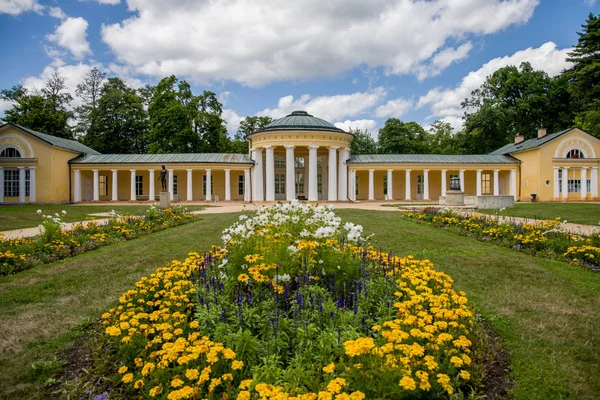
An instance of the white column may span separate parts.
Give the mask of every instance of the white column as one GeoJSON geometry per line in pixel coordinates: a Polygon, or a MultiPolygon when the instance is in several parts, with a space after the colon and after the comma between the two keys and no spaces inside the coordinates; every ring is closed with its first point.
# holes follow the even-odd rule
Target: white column
{"type": "MultiPolygon", "coordinates": [[[[81,171],[79,170],[75,170],[74,173],[74,192],[73,201],[76,203],[81,202],[81,171]]],[[[3,194],[3,186],[4,186],[2,181],[2,196],[3,194]]],[[[4,175],[2,172],[2,180],[3,182],[4,175]]]]}
{"type": "Polygon", "coordinates": [[[249,202],[250,202],[252,198],[251,189],[250,171],[251,170],[248,169],[244,170],[244,201],[249,202]]]}
{"type": "Polygon", "coordinates": [[[371,169],[369,171],[369,177],[368,196],[368,200],[375,200],[374,195],[374,171],[375,170],[371,169]]]}
{"type": "Polygon", "coordinates": [[[429,170],[424,170],[424,200],[429,200],[429,183],[428,174],[429,170]]]}
{"type": "Polygon", "coordinates": [[[447,184],[447,170],[442,170],[441,173],[441,196],[444,197],[446,196],[447,184]]]}
{"type": "Polygon", "coordinates": [[[405,170],[405,200],[411,200],[411,171],[412,170],[409,169],[405,170]]]}
{"type": "Polygon", "coordinates": [[[252,159],[256,162],[253,171],[253,201],[264,201],[263,172],[263,165],[262,148],[257,148],[252,150],[252,159]]]}
{"type": "Polygon", "coordinates": [[[482,194],[482,170],[477,170],[476,173],[476,194],[477,196],[481,196],[482,194]]]}
{"type": "Polygon", "coordinates": [[[465,183],[464,174],[465,170],[460,170],[459,173],[460,186],[460,190],[464,192],[465,190],[465,183]]]}
{"type": "Polygon", "coordinates": [[[266,154],[266,174],[265,172],[266,180],[266,201],[275,201],[275,181],[274,158],[274,148],[271,146],[265,146],[266,154]]]}
{"type": "Polygon", "coordinates": [[[387,192],[388,200],[393,200],[393,171],[392,169],[388,169],[387,172],[387,192]]]}
{"type": "Polygon", "coordinates": [[[338,197],[337,176],[337,151],[338,147],[334,146],[329,147],[328,172],[328,201],[337,201],[338,197]]]}
{"type": "Polygon", "coordinates": [[[99,171],[97,170],[93,170],[93,201],[99,201],[99,171]]]}
{"type": "MultiPolygon", "coordinates": [[[[30,175],[30,189],[29,202],[32,203],[36,202],[36,186],[35,171],[35,167],[29,167],[30,175]]],[[[0,186],[0,190],[3,190],[3,184],[1,188],[0,186]]]]}
{"type": "Polygon", "coordinates": [[[317,171],[317,149],[320,147],[317,145],[309,145],[309,182],[308,201],[317,201],[318,199],[317,171]]]}
{"type": "Polygon", "coordinates": [[[173,201],[174,199],[174,173],[173,169],[168,169],[168,183],[169,197],[170,201],[173,201]]]}
{"type": "Polygon", "coordinates": [[[112,201],[118,201],[118,171],[116,170],[111,170],[112,174],[112,201]]]}
{"type": "Polygon", "coordinates": [[[155,179],[154,169],[150,169],[149,171],[148,169],[149,175],[149,201],[154,201],[155,199],[155,179]]]}
{"type": "MultiPolygon", "coordinates": [[[[4,201],[4,171],[2,167],[0,167],[0,203],[3,203],[4,201]]],[[[77,170],[74,172],[78,172],[77,170]]]]}
{"type": "Polygon", "coordinates": [[[493,183],[494,187],[493,192],[494,196],[499,196],[499,170],[494,170],[493,177],[493,183]]]}
{"type": "Polygon", "coordinates": [[[350,152],[349,148],[343,148],[339,150],[338,173],[338,201],[347,201],[349,190],[348,192],[347,175],[347,167],[346,162],[349,158],[349,154],[350,152]]]}
{"type": "Polygon", "coordinates": [[[187,173],[187,201],[192,201],[193,199],[193,186],[192,173],[192,169],[186,169],[187,173]]]}
{"type": "Polygon", "coordinates": [[[207,169],[206,172],[206,193],[205,200],[207,201],[211,201],[212,199],[212,188],[211,181],[212,183],[211,169],[207,169]]]}
{"type": "Polygon", "coordinates": [[[564,200],[568,199],[568,167],[563,167],[562,170],[562,197],[564,200]]]}
{"type": "Polygon", "coordinates": [[[349,198],[353,201],[356,201],[356,170],[350,170],[350,179],[349,186],[350,194],[349,198]]]}
{"type": "Polygon", "coordinates": [[[584,201],[585,200],[587,196],[587,167],[583,167],[581,170],[581,197],[584,201]]]}
{"type": "Polygon", "coordinates": [[[511,170],[510,173],[510,195],[514,197],[515,200],[517,200],[517,171],[515,170],[511,170]]]}
{"type": "Polygon", "coordinates": [[[230,201],[231,199],[231,190],[230,173],[230,169],[225,169],[225,201],[230,201]]]}
{"type": "Polygon", "coordinates": [[[137,198],[136,193],[136,171],[135,169],[131,169],[130,171],[131,175],[130,190],[130,201],[136,201],[137,198]]]}
{"type": "MultiPolygon", "coordinates": [[[[599,185],[598,178],[598,167],[592,167],[591,174],[591,193],[592,199],[597,199],[598,197],[598,183],[599,185]]],[[[0,188],[4,187],[2,185],[0,188]]]]}
{"type": "Polygon", "coordinates": [[[559,176],[559,167],[554,167],[554,183],[553,181],[554,187],[554,198],[555,200],[559,199],[560,195],[559,176]]]}
{"type": "Polygon", "coordinates": [[[291,145],[285,145],[286,153],[286,200],[291,201],[296,198],[295,189],[295,161],[294,150],[295,146],[291,145]]]}

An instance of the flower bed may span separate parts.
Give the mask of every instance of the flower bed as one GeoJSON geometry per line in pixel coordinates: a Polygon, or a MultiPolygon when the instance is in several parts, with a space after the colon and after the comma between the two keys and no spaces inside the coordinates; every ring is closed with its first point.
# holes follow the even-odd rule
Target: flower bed
{"type": "Polygon", "coordinates": [[[472,313],[464,293],[454,291],[451,277],[435,270],[431,262],[375,251],[362,237],[362,227],[351,223],[343,224],[330,208],[304,206],[295,202],[263,209],[251,217],[241,216],[240,221],[223,232],[224,245],[202,254],[193,253],[183,262],[175,261],[140,281],[120,298],[120,304],[102,316],[106,334],[111,337],[122,364],[118,371],[122,381],[136,397],[178,399],[196,398],[225,399],[352,399],[445,398],[469,386],[470,377],[472,313]]]}
{"type": "Polygon", "coordinates": [[[559,218],[552,220],[540,221],[534,224],[528,223],[517,223],[513,219],[505,217],[494,218],[489,216],[462,214],[455,213],[450,209],[441,209],[427,208],[422,211],[406,212],[403,217],[428,223],[441,228],[450,228],[457,233],[473,237],[479,240],[493,242],[520,251],[535,255],[558,259],[583,265],[593,271],[600,271],[600,236],[596,234],[587,237],[567,232],[559,218]]]}
{"type": "Polygon", "coordinates": [[[37,210],[42,220],[40,226],[40,237],[31,238],[5,239],[0,236],[0,275],[12,274],[42,264],[73,256],[117,241],[126,240],[157,231],[189,222],[198,218],[181,207],[162,209],[150,207],[144,215],[139,216],[119,215],[113,213],[106,224],[99,224],[92,221],[76,224],[69,230],[65,230],[60,214],[50,215],[43,215],[42,210],[37,210]]]}

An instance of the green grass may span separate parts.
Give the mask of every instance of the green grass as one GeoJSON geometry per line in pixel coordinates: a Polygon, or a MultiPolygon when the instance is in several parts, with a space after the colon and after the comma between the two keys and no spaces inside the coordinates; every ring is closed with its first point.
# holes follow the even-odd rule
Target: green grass
{"type": "MultiPolygon", "coordinates": [[[[375,233],[373,245],[398,254],[411,254],[419,258],[430,258],[439,269],[452,275],[458,289],[465,290],[477,309],[495,328],[512,354],[511,378],[516,382],[511,394],[518,399],[595,399],[600,391],[600,381],[597,377],[600,355],[600,275],[562,262],[537,258],[404,219],[386,212],[349,210],[342,210],[338,213],[346,220],[362,224],[366,233],[375,233]]],[[[76,325],[97,317],[114,303],[141,276],[149,273],[172,259],[182,259],[190,251],[206,249],[212,244],[219,243],[221,230],[236,220],[237,214],[203,215],[202,220],[128,242],[115,244],[65,261],[28,270],[18,275],[0,278],[0,398],[36,398],[41,381],[57,367],[52,362],[54,352],[68,347],[77,333],[76,325]],[[37,372],[30,366],[39,359],[51,362],[37,364],[37,372]]]]}
{"type": "MultiPolygon", "coordinates": [[[[580,203],[516,203],[515,208],[502,211],[500,215],[507,216],[524,217],[528,218],[547,219],[553,219],[558,217],[569,222],[582,224],[597,225],[600,223],[600,204],[580,203]]],[[[498,210],[480,210],[479,212],[487,214],[496,214],[498,210]]]]}
{"type": "MultiPolygon", "coordinates": [[[[35,227],[40,224],[40,216],[36,211],[41,209],[46,214],[53,214],[57,213],[61,214],[62,209],[66,211],[67,215],[62,218],[64,222],[72,222],[96,218],[88,216],[92,213],[98,213],[109,212],[113,210],[120,214],[124,213],[133,214],[140,214],[145,212],[152,205],[130,205],[118,204],[116,205],[8,205],[0,206],[0,231],[12,230],[35,227]]],[[[192,205],[186,206],[189,210],[198,210],[206,207],[204,206],[192,205]]]]}

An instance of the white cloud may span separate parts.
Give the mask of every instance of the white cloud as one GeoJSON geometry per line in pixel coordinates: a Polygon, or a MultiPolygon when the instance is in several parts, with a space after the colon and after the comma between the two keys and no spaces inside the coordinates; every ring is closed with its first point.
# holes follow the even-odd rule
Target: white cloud
{"type": "Polygon", "coordinates": [[[352,129],[359,129],[363,131],[367,131],[372,135],[370,136],[376,137],[377,135],[376,129],[377,123],[375,120],[367,119],[362,119],[358,120],[346,120],[342,122],[338,122],[333,125],[348,132],[352,129]]]}
{"type": "Polygon", "coordinates": [[[390,100],[384,105],[377,107],[376,112],[376,116],[380,118],[385,117],[400,117],[413,107],[413,102],[410,100],[402,98],[399,98],[394,100],[390,100]]]}
{"type": "Polygon", "coordinates": [[[584,0],[584,3],[589,6],[591,7],[591,6],[595,5],[596,1],[597,0],[584,0]]]}
{"type": "Polygon", "coordinates": [[[333,76],[358,67],[374,68],[381,67],[386,74],[419,74],[424,65],[432,67],[432,74],[467,55],[470,45],[465,38],[496,33],[514,24],[526,23],[540,0],[375,0],[367,2],[363,0],[303,0],[289,1],[267,0],[258,2],[249,0],[172,2],[168,0],[128,0],[128,8],[136,15],[116,24],[102,25],[102,37],[121,62],[131,65],[140,73],[161,77],[172,74],[191,77],[201,81],[233,80],[251,86],[258,86],[277,81],[333,76]],[[455,43],[456,49],[446,47],[448,43],[455,43]]]}
{"type": "Polygon", "coordinates": [[[465,59],[472,48],[473,47],[471,42],[467,42],[456,48],[449,47],[442,50],[434,56],[429,65],[423,67],[418,71],[417,76],[419,80],[423,80],[428,77],[439,75],[442,71],[452,64],[465,59]]]}
{"type": "Polygon", "coordinates": [[[217,96],[220,103],[224,106],[227,104],[228,100],[232,93],[228,91],[223,91],[225,92],[222,92],[217,96]]]}
{"type": "Polygon", "coordinates": [[[237,114],[237,112],[231,109],[223,109],[222,117],[226,124],[228,133],[232,136],[236,133],[239,127],[241,120],[244,118],[237,114]]]}
{"type": "Polygon", "coordinates": [[[67,18],[67,16],[60,7],[48,7],[48,15],[52,17],[57,18],[62,20],[67,18]]]}
{"type": "Polygon", "coordinates": [[[99,4],[108,5],[116,5],[120,3],[120,0],[97,0],[99,4]]]}
{"type": "Polygon", "coordinates": [[[429,106],[431,110],[431,117],[449,122],[456,128],[462,127],[462,116],[464,112],[459,104],[466,98],[469,97],[472,91],[480,87],[485,81],[487,77],[497,70],[508,65],[519,65],[523,62],[530,62],[534,69],[543,70],[551,76],[555,76],[571,65],[565,60],[570,49],[560,49],[552,42],[548,42],[537,48],[530,48],[516,52],[513,55],[495,58],[483,65],[480,69],[471,72],[463,78],[460,84],[454,88],[436,88],[431,90],[425,95],[420,98],[417,104],[417,108],[429,106]]]}
{"type": "Polygon", "coordinates": [[[11,108],[12,104],[13,103],[2,99],[0,99],[0,121],[1,121],[5,111],[10,108],[11,108]]]}
{"type": "Polygon", "coordinates": [[[274,118],[280,118],[290,113],[295,110],[304,110],[317,117],[330,121],[340,120],[347,117],[353,117],[370,109],[380,103],[386,97],[386,91],[381,87],[379,87],[367,92],[358,92],[350,94],[326,96],[321,96],[313,98],[310,95],[306,94],[297,99],[290,95],[280,98],[276,109],[266,109],[258,113],[258,115],[265,115],[274,118]]]}
{"type": "Polygon", "coordinates": [[[0,14],[18,15],[22,13],[33,11],[34,12],[40,13],[43,11],[44,7],[37,2],[37,0],[0,0],[0,14]]]}
{"type": "Polygon", "coordinates": [[[47,39],[70,51],[74,58],[81,59],[87,55],[92,53],[86,37],[87,33],[88,22],[83,17],[72,18],[74,17],[68,17],[58,26],[53,34],[47,35],[47,39]]]}

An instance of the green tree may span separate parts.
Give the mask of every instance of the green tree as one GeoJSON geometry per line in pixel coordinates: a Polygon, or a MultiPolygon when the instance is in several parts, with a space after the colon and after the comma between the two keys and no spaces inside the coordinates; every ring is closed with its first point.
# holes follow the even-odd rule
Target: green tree
{"type": "Polygon", "coordinates": [[[245,138],[248,135],[263,128],[272,122],[273,122],[273,118],[266,116],[247,116],[241,120],[240,124],[236,133],[235,134],[231,144],[232,146],[232,152],[236,153],[247,154],[248,152],[248,143],[245,138]]]}
{"type": "Polygon", "coordinates": [[[84,139],[84,143],[102,153],[114,154],[131,153],[144,153],[147,149],[148,118],[144,107],[142,98],[137,94],[135,90],[129,87],[120,78],[110,78],[102,87],[96,107],[91,113],[90,118],[91,124],[84,139]]]}
{"type": "Polygon", "coordinates": [[[80,99],[82,104],[75,108],[75,114],[77,118],[77,123],[74,129],[75,133],[79,136],[85,136],[88,130],[93,123],[94,112],[97,107],[98,101],[100,98],[106,73],[100,71],[94,67],[76,87],[76,94],[80,99]]]}
{"type": "Polygon", "coordinates": [[[427,138],[427,134],[423,128],[416,122],[403,122],[396,118],[389,118],[385,123],[384,127],[379,130],[379,135],[378,139],[379,147],[380,154],[418,154],[428,152],[427,138]]]}
{"type": "Polygon", "coordinates": [[[368,131],[357,128],[355,129],[350,129],[350,133],[354,135],[351,145],[350,149],[352,154],[356,155],[365,154],[376,154],[378,150],[377,142],[368,131]]]}
{"type": "Polygon", "coordinates": [[[210,91],[205,91],[200,95],[195,98],[196,115],[194,121],[195,131],[199,136],[201,140],[200,151],[210,153],[231,152],[231,141],[227,135],[227,130],[222,115],[222,105],[219,101],[215,93],[210,91]]]}
{"type": "Polygon", "coordinates": [[[453,132],[451,124],[441,121],[435,121],[430,128],[427,137],[428,149],[427,153],[434,154],[463,154],[464,150],[461,146],[457,136],[453,132]]]}

